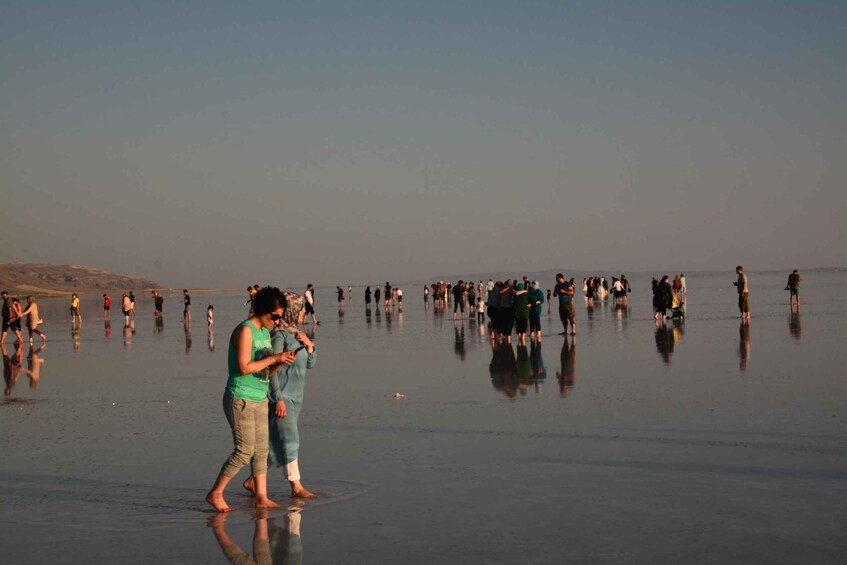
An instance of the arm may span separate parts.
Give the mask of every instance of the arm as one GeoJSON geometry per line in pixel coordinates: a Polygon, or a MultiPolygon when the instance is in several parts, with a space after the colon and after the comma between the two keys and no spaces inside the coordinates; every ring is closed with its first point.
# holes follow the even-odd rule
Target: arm
{"type": "Polygon", "coordinates": [[[241,327],[238,333],[233,336],[233,344],[236,348],[239,374],[244,375],[255,373],[267,368],[271,371],[276,372],[282,364],[292,364],[294,357],[293,352],[287,352],[271,355],[262,359],[253,361],[251,358],[252,344],[252,333],[248,327],[241,327]]]}

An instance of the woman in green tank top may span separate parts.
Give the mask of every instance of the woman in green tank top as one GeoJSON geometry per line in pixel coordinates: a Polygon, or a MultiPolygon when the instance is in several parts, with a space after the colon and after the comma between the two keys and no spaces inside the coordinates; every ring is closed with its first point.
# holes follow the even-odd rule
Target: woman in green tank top
{"type": "Polygon", "coordinates": [[[255,296],[252,316],[236,327],[230,339],[228,357],[229,374],[223,398],[224,412],[232,430],[234,449],[225,463],[206,499],[219,513],[232,510],[224,500],[223,492],[234,475],[245,465],[250,464],[255,485],[255,507],[275,508],[280,506],[267,497],[268,421],[268,407],[267,394],[270,374],[277,371],[283,364],[291,364],[296,354],[290,351],[273,355],[269,330],[285,313],[286,299],[278,288],[264,287],[255,296]]]}

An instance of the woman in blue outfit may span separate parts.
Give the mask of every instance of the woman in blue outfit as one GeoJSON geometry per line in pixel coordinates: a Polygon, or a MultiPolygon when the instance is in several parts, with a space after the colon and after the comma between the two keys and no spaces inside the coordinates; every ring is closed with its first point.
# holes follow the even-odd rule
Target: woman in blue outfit
{"type": "MultiPolygon", "coordinates": [[[[315,494],[305,489],[302,485],[298,459],[300,446],[298,423],[300,411],[303,403],[306,373],[314,364],[316,356],[314,344],[305,333],[298,331],[298,318],[304,303],[304,296],[289,292],[284,292],[287,304],[283,317],[277,321],[271,336],[273,353],[296,352],[294,363],[285,366],[271,376],[268,392],[269,406],[269,462],[278,467],[282,467],[286,478],[290,482],[292,498],[317,498],[315,494]]],[[[252,491],[252,476],[245,481],[245,488],[252,491]]]]}

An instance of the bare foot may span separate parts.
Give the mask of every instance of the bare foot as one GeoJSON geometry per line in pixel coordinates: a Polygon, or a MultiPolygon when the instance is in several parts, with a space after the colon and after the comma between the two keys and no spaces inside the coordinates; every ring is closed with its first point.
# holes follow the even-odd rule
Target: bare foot
{"type": "Polygon", "coordinates": [[[292,498],[301,499],[311,499],[318,498],[318,495],[314,494],[301,486],[298,489],[292,488],[292,498]]]}
{"type": "Polygon", "coordinates": [[[210,491],[206,496],[206,500],[209,504],[213,506],[217,512],[228,512],[232,511],[232,508],[228,506],[223,497],[222,493],[215,493],[214,491],[210,491]]]}
{"type": "Polygon", "coordinates": [[[266,496],[256,497],[255,506],[257,508],[280,508],[280,505],[270,499],[266,496]]]}
{"type": "Polygon", "coordinates": [[[244,489],[250,492],[255,496],[255,488],[253,478],[251,474],[244,482],[243,485],[244,489]]]}

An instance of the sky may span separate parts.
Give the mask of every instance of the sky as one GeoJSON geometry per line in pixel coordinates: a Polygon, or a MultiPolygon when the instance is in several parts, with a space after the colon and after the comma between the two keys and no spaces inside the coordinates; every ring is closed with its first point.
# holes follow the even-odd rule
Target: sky
{"type": "Polygon", "coordinates": [[[453,274],[555,270],[668,271],[789,269],[847,265],[847,39],[847,5],[843,2],[530,1],[323,1],[225,2],[216,0],[164,2],[0,0],[0,261],[84,264],[115,272],[145,276],[172,287],[241,287],[251,284],[361,284],[453,274]]]}

